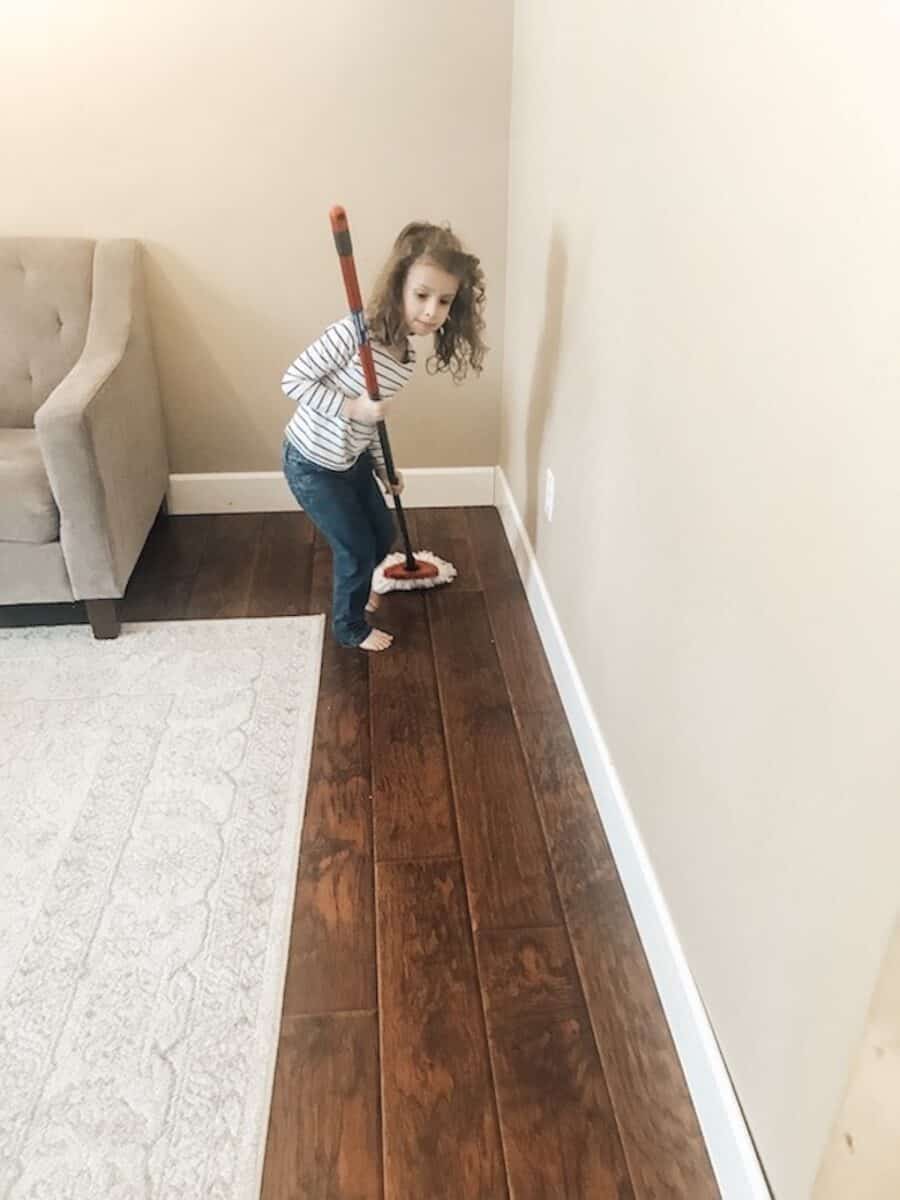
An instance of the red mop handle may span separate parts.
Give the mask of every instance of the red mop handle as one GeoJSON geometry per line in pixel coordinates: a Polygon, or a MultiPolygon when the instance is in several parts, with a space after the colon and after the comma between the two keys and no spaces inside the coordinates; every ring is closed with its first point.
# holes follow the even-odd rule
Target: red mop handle
{"type": "MultiPolygon", "coordinates": [[[[348,219],[344,207],[337,205],[330,210],[330,220],[352,317],[356,328],[360,359],[363,369],[367,392],[373,401],[380,401],[380,394],[356,270],[348,219]]],[[[405,515],[399,495],[394,494],[395,510],[403,539],[407,570],[413,571],[417,568],[413,554],[405,515]]],[[[385,422],[380,420],[377,425],[379,440],[389,482],[393,488],[398,482],[385,422]]]]}
{"type": "MultiPolygon", "coordinates": [[[[351,314],[355,324],[359,346],[359,352],[368,394],[373,401],[380,401],[380,394],[365,317],[353,252],[348,220],[345,209],[338,205],[330,209],[330,220],[340,264],[351,314]]],[[[389,475],[394,482],[393,470],[389,470],[389,475]]]]}

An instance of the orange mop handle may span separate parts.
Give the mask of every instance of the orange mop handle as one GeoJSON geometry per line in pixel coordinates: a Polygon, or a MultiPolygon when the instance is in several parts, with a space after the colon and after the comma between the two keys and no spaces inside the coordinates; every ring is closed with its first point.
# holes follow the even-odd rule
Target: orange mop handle
{"type": "Polygon", "coordinates": [[[356,328],[360,357],[368,393],[373,402],[381,399],[375,370],[352,247],[352,243],[346,211],[342,206],[334,206],[330,212],[330,220],[340,264],[350,311],[356,328]]]}
{"type": "MultiPolygon", "coordinates": [[[[381,400],[355,263],[347,214],[343,206],[337,205],[330,210],[330,221],[343,278],[348,302],[356,330],[361,364],[369,397],[376,402],[381,400]]],[[[377,425],[378,434],[389,482],[393,487],[397,482],[396,471],[384,421],[379,421],[377,425]]],[[[405,517],[399,496],[394,495],[395,508],[403,539],[408,570],[415,570],[415,563],[405,517]]]]}

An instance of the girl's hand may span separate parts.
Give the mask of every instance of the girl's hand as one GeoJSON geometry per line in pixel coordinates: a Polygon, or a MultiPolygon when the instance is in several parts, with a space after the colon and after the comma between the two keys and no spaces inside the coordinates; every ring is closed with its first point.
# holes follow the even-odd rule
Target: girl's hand
{"type": "Polygon", "coordinates": [[[366,391],[357,396],[346,398],[342,407],[342,415],[350,419],[374,426],[378,421],[385,420],[390,410],[392,399],[386,398],[376,402],[371,399],[366,391]]]}
{"type": "Polygon", "coordinates": [[[396,473],[397,482],[393,485],[391,485],[384,471],[380,470],[376,472],[378,478],[385,490],[396,496],[401,495],[404,489],[405,484],[402,472],[398,471],[396,473]]]}

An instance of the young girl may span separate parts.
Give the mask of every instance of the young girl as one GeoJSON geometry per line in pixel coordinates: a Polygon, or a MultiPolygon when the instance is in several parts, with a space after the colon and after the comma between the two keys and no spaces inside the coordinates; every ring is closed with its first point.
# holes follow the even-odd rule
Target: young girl
{"type": "MultiPolygon", "coordinates": [[[[333,558],[333,630],[339,643],[372,651],[388,649],[393,635],[367,625],[365,614],[376,610],[379,598],[370,588],[374,569],[390,551],[395,537],[394,521],[374,477],[389,487],[376,424],[388,416],[393,398],[412,375],[417,358],[409,336],[434,337],[434,353],[426,360],[429,373],[449,371],[455,383],[463,380],[470,366],[478,374],[484,358],[483,330],[484,278],[478,259],[467,253],[449,227],[414,222],[402,229],[376,285],[366,316],[381,400],[373,403],[366,392],[354,323],[350,315],[332,325],[289,366],[281,387],[298,406],[286,429],[283,456],[284,472],[292,493],[330,544],[333,558]]],[[[399,472],[395,495],[404,489],[399,472]]]]}

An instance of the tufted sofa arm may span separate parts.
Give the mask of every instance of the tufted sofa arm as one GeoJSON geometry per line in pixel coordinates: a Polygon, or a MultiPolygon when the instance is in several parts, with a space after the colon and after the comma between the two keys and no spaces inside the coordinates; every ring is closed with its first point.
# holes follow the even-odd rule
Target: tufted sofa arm
{"type": "Polygon", "coordinates": [[[35,413],[35,427],[45,466],[60,515],[60,542],[75,599],[120,598],[166,489],[168,469],[158,388],[146,314],[139,244],[125,239],[97,242],[94,257],[91,308],[85,344],[79,359],[35,413]]]}

